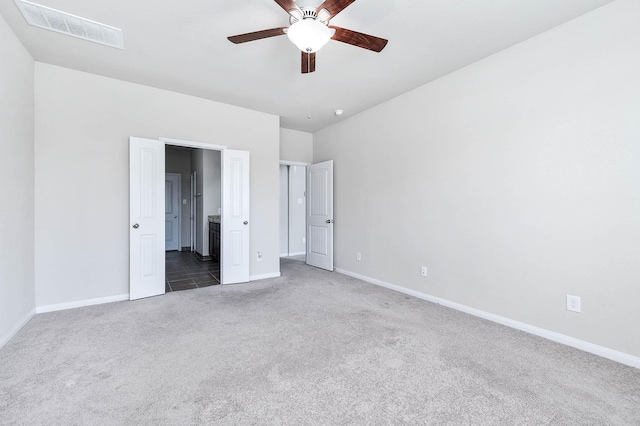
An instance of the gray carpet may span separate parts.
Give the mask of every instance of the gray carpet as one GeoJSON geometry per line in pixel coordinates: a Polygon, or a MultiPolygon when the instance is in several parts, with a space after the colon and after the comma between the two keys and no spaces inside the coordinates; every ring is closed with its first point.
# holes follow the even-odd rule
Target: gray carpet
{"type": "Polygon", "coordinates": [[[123,425],[270,424],[309,425],[357,424],[540,425],[640,425],[640,370],[629,367],[461,313],[335,273],[318,270],[295,261],[283,260],[282,277],[244,285],[207,287],[151,298],[38,315],[0,351],[0,423],[4,425],[123,425]]]}

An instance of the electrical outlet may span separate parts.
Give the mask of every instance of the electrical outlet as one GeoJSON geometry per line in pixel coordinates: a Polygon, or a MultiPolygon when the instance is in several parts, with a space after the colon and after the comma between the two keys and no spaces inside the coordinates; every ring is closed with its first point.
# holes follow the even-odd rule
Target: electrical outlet
{"type": "Polygon", "coordinates": [[[262,255],[261,251],[258,251],[257,254],[257,261],[262,261],[262,255]]]}
{"type": "Polygon", "coordinates": [[[357,261],[361,261],[362,259],[361,253],[359,252],[357,253],[356,254],[356,259],[357,261]]]}
{"type": "Polygon", "coordinates": [[[581,311],[581,302],[580,297],[576,296],[568,295],[566,297],[567,310],[570,311],[580,313],[581,311]]]}
{"type": "Polygon", "coordinates": [[[427,267],[425,266],[421,266],[421,276],[422,276],[426,277],[427,275],[427,267]]]}

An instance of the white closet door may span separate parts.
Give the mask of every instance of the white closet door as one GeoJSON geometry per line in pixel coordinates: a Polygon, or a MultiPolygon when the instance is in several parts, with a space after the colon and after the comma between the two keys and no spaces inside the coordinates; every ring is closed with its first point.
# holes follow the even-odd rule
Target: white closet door
{"type": "Polygon", "coordinates": [[[307,245],[306,264],[333,271],[333,160],[322,162],[307,167],[307,245]]]}

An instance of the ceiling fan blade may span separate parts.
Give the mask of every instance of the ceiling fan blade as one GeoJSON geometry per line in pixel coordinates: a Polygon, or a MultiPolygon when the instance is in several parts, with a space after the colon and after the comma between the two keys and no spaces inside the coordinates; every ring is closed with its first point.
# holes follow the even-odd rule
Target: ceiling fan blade
{"type": "Polygon", "coordinates": [[[280,28],[276,28],[259,31],[227,37],[229,41],[238,44],[261,39],[268,38],[276,36],[284,35],[287,27],[282,27],[280,28]]]}
{"type": "Polygon", "coordinates": [[[313,53],[301,52],[302,54],[301,60],[302,70],[303,75],[305,73],[315,72],[316,58],[316,54],[314,51],[313,53]]]}
{"type": "Polygon", "coordinates": [[[373,36],[347,29],[334,26],[329,26],[336,31],[332,39],[338,41],[373,51],[378,52],[382,51],[387,44],[388,40],[373,36]]]}
{"type": "Polygon", "coordinates": [[[275,2],[279,5],[289,14],[291,10],[300,10],[298,6],[295,2],[294,0],[275,0],[275,2]]]}
{"type": "Polygon", "coordinates": [[[326,0],[315,11],[319,14],[322,9],[327,9],[329,12],[332,18],[334,17],[343,10],[356,0],[326,0]]]}

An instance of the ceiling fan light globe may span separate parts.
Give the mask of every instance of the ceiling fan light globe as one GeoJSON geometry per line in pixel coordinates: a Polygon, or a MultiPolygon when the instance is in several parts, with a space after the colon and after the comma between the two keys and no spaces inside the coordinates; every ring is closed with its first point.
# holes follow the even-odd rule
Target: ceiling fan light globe
{"type": "Polygon", "coordinates": [[[318,21],[311,19],[307,19],[296,22],[290,26],[287,32],[287,35],[290,41],[296,45],[301,51],[309,53],[317,52],[322,47],[330,40],[334,33],[328,26],[318,21]]]}

